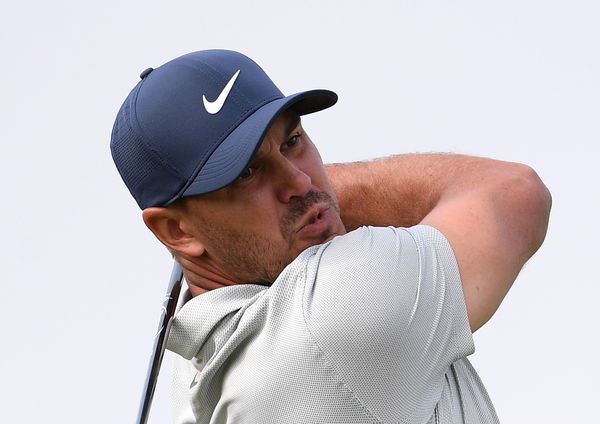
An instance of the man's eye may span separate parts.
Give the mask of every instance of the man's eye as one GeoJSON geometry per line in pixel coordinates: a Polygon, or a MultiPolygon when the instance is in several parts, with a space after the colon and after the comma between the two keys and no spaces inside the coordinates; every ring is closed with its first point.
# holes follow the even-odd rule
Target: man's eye
{"type": "Polygon", "coordinates": [[[298,143],[300,138],[300,134],[296,134],[290,138],[285,144],[284,142],[284,148],[288,149],[293,147],[298,143]]]}
{"type": "Polygon", "coordinates": [[[254,173],[254,168],[252,167],[248,167],[239,175],[238,179],[240,180],[244,180],[250,178],[254,173]]]}

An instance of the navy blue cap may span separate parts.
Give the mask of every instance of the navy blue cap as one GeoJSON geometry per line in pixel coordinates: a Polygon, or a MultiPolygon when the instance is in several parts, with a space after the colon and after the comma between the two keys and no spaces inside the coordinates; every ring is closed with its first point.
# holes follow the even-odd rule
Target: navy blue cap
{"type": "Polygon", "coordinates": [[[141,73],[141,80],[132,90],[119,111],[112,131],[111,148],[113,159],[125,183],[140,207],[167,206],[179,198],[207,193],[220,189],[235,181],[246,168],[259,147],[268,129],[280,113],[288,108],[303,116],[332,106],[337,100],[337,94],[327,90],[315,90],[284,96],[260,67],[253,61],[240,53],[224,50],[208,50],[191,53],[177,58],[155,69],[149,68],[141,73]]]}

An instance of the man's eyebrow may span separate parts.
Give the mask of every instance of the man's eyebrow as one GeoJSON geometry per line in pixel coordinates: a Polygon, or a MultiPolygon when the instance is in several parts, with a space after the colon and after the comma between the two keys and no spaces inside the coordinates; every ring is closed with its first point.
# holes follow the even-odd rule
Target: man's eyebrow
{"type": "Polygon", "coordinates": [[[285,135],[289,134],[297,127],[300,122],[300,116],[296,115],[297,116],[292,117],[287,126],[286,125],[286,130],[285,135]]]}

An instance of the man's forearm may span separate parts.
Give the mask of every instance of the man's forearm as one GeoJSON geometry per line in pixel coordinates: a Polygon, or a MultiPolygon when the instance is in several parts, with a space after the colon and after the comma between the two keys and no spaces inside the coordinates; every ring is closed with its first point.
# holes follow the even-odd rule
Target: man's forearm
{"type": "Polygon", "coordinates": [[[327,169],[339,197],[342,219],[347,229],[352,230],[362,225],[385,226],[391,225],[408,227],[419,223],[444,198],[470,192],[482,190],[492,186],[515,168],[521,165],[484,158],[450,154],[409,154],[395,156],[371,161],[328,165],[327,169]]]}

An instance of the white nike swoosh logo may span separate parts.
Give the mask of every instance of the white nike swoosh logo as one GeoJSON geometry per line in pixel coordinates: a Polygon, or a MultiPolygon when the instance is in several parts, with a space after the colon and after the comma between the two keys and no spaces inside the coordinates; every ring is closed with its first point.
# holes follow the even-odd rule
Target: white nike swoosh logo
{"type": "Polygon", "coordinates": [[[220,111],[232,88],[241,70],[238,70],[232,77],[219,95],[215,101],[211,102],[208,101],[205,95],[203,95],[203,100],[204,106],[206,110],[209,114],[216,114],[220,111]]]}

